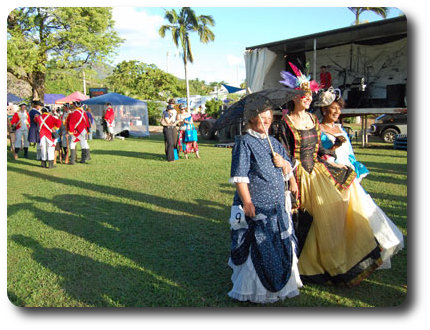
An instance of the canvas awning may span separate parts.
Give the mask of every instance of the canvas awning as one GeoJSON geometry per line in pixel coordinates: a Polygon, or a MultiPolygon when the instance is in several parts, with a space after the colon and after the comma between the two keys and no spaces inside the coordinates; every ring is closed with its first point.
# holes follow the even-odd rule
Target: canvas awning
{"type": "Polygon", "coordinates": [[[66,97],[65,96],[64,94],[45,94],[44,97],[44,103],[47,104],[55,104],[56,101],[61,99],[66,97]]]}
{"type": "Polygon", "coordinates": [[[147,103],[146,102],[135,99],[132,98],[121,94],[115,93],[109,93],[89,99],[88,99],[82,102],[83,104],[90,105],[105,105],[106,103],[110,103],[113,105],[144,105],[147,103]]]}
{"type": "Polygon", "coordinates": [[[88,99],[89,97],[78,91],[75,92],[63,98],[59,99],[55,101],[55,104],[60,104],[71,103],[75,101],[83,101],[88,99]]]}

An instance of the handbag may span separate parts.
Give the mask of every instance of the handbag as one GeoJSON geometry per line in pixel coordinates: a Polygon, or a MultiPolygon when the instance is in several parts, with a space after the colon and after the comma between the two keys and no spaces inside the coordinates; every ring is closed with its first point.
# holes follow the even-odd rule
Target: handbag
{"type": "Polygon", "coordinates": [[[185,131],[184,141],[187,142],[192,142],[197,141],[197,131],[193,125],[192,128],[193,129],[185,131]]]}

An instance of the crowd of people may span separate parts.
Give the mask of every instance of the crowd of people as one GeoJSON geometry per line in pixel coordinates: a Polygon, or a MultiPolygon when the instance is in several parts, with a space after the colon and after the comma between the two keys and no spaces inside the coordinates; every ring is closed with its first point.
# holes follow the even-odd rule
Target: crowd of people
{"type": "Polygon", "coordinates": [[[231,176],[229,181],[237,187],[231,210],[230,225],[232,242],[229,264],[233,271],[232,278],[233,286],[228,295],[234,299],[259,303],[268,303],[296,296],[304,283],[312,283],[338,285],[349,287],[357,285],[377,269],[390,268],[390,258],[403,247],[403,235],[359,183],[368,172],[365,166],[357,161],[346,133],[337,122],[344,103],[339,93],[332,87],[320,90],[317,104],[322,111],[323,119],[321,124],[315,115],[308,111],[313,100],[313,93],[317,94],[320,86],[291,64],[294,74],[283,72],[281,83],[300,92],[285,104],[286,108],[280,120],[273,121],[274,106],[269,103],[258,109],[245,109],[244,119],[247,124],[244,135],[237,136],[232,153],[231,176]]]}
{"type": "Polygon", "coordinates": [[[196,158],[200,158],[198,146],[198,137],[197,130],[193,122],[192,116],[183,104],[180,104],[175,107],[175,100],[170,99],[165,111],[162,112],[161,124],[163,127],[163,132],[165,144],[165,148],[166,160],[170,162],[178,160],[181,152],[183,153],[185,158],[188,159],[190,154],[195,153],[196,158]]]}
{"type": "Polygon", "coordinates": [[[22,148],[24,157],[28,158],[28,150],[30,145],[36,148],[36,159],[41,161],[41,166],[45,168],[54,168],[57,163],[57,158],[62,163],[73,165],[77,162],[76,147],[77,143],[80,142],[81,152],[80,163],[85,163],[91,159],[89,141],[92,137],[91,126],[94,122],[90,108],[84,109],[83,105],[78,101],[63,105],[62,108],[51,109],[38,100],[34,100],[31,104],[31,108],[28,112],[27,105],[24,101],[18,105],[19,109],[15,112],[12,106],[8,107],[8,131],[10,139],[11,150],[16,161],[19,157],[19,154],[22,148]]]}
{"type": "MultiPolygon", "coordinates": [[[[231,249],[228,264],[232,269],[232,288],[228,295],[234,299],[259,303],[269,303],[297,296],[304,283],[330,284],[351,287],[359,284],[377,269],[390,268],[390,258],[403,247],[403,235],[360,184],[370,171],[356,159],[347,134],[338,122],[345,103],[340,92],[331,86],[322,89],[291,64],[295,76],[283,71],[281,83],[300,91],[286,103],[281,119],[274,121],[274,106],[269,102],[256,109],[245,109],[243,118],[246,124],[243,136],[237,136],[232,152],[231,172],[229,182],[236,186],[230,217],[231,249]],[[318,100],[313,104],[320,108],[322,120],[308,111],[319,88],[318,100]]],[[[62,111],[51,111],[38,100],[32,102],[32,108],[29,112],[25,103],[19,104],[19,110],[14,113],[8,109],[8,129],[11,140],[11,149],[16,160],[21,150],[27,159],[29,146],[34,145],[42,167],[53,168],[57,158],[72,166],[76,161],[76,146],[79,141],[82,151],[81,164],[90,159],[89,137],[93,118],[90,109],[84,110],[80,101],[64,105],[62,111]]],[[[171,98],[162,116],[166,161],[178,161],[181,151],[187,160],[192,153],[200,159],[197,132],[191,115],[183,104],[177,105],[171,98]]],[[[113,140],[114,112],[110,104],[106,104],[104,116],[107,139],[113,140]]]]}

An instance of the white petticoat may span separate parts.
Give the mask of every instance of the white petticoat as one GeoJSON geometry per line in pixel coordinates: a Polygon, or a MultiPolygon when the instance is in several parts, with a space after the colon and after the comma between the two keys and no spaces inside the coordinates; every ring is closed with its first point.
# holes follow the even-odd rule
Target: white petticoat
{"type": "Polygon", "coordinates": [[[267,290],[262,284],[255,270],[251,257],[251,253],[249,253],[247,260],[241,266],[234,265],[229,257],[228,265],[232,268],[233,272],[231,279],[233,283],[233,289],[227,294],[232,298],[241,301],[250,301],[254,303],[272,303],[280,300],[284,300],[286,297],[291,298],[299,294],[299,288],[302,287],[302,283],[300,279],[298,268],[298,260],[294,251],[295,249],[295,245],[292,241],[293,251],[292,271],[290,278],[284,287],[279,292],[272,292],[267,290]]]}
{"type": "Polygon", "coordinates": [[[360,188],[358,190],[362,205],[368,218],[375,237],[382,248],[381,255],[383,263],[378,269],[386,269],[391,268],[390,258],[404,247],[403,235],[397,227],[387,216],[380,207],[377,206],[369,194],[359,185],[360,188]]]}

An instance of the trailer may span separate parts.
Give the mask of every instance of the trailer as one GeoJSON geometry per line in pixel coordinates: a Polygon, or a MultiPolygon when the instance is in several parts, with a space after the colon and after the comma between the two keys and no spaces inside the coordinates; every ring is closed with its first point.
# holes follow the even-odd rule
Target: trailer
{"type": "MultiPolygon", "coordinates": [[[[319,81],[319,70],[322,65],[326,66],[332,77],[332,86],[341,90],[346,103],[346,108],[342,111],[343,117],[352,116],[362,116],[362,127],[363,145],[367,144],[367,116],[388,113],[407,112],[407,23],[405,15],[399,17],[322,32],[249,47],[245,49],[246,81],[249,91],[254,92],[266,89],[279,87],[280,71],[292,71],[288,63],[291,62],[314,79],[319,81]]],[[[220,135],[230,137],[238,131],[234,128],[226,128],[224,133],[216,132],[211,132],[211,137],[220,135]]],[[[207,130],[210,124],[202,126],[207,130]]]]}
{"type": "Polygon", "coordinates": [[[397,17],[313,34],[254,46],[247,47],[245,52],[246,78],[247,85],[252,92],[279,86],[280,71],[292,71],[288,63],[290,61],[315,80],[319,81],[319,70],[322,65],[326,66],[332,77],[332,86],[341,90],[346,103],[346,108],[342,110],[343,117],[352,116],[362,116],[362,129],[363,145],[367,144],[367,116],[372,115],[377,115],[389,113],[407,112],[407,21],[405,16],[397,17]]]}

